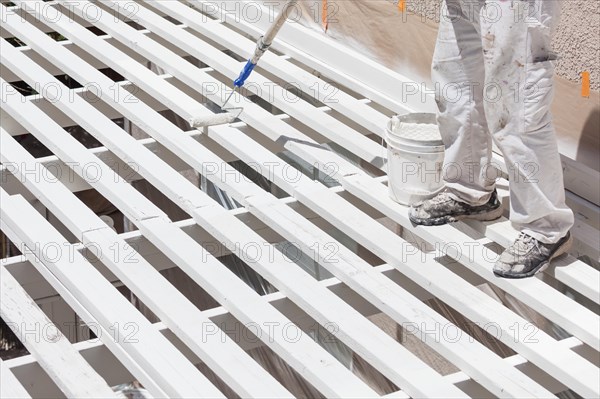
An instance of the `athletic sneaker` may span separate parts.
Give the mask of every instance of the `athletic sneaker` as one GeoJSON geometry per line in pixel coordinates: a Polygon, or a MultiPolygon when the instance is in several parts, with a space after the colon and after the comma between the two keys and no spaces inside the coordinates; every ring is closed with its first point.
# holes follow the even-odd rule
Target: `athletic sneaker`
{"type": "Polygon", "coordinates": [[[441,225],[457,221],[463,219],[473,219],[485,221],[494,220],[502,216],[503,210],[497,196],[496,190],[494,190],[488,202],[479,206],[473,206],[463,202],[458,201],[450,197],[447,192],[443,192],[428,200],[427,200],[409,210],[409,219],[415,224],[428,226],[441,225]]]}
{"type": "Polygon", "coordinates": [[[522,232],[516,241],[504,251],[495,265],[493,270],[495,275],[500,277],[516,279],[530,277],[546,269],[551,260],[563,254],[568,252],[572,244],[572,238],[569,232],[555,244],[545,244],[522,232]]]}

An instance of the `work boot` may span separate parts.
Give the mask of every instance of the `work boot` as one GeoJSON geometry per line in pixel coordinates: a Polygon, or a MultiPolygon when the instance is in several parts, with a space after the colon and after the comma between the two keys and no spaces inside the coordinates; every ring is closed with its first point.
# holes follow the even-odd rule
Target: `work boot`
{"type": "Polygon", "coordinates": [[[458,201],[450,197],[447,192],[443,192],[428,200],[427,200],[409,210],[409,219],[415,224],[428,226],[441,225],[457,221],[463,219],[473,219],[487,221],[496,219],[501,216],[503,211],[497,197],[497,193],[495,189],[487,203],[479,206],[473,206],[463,202],[458,201]]]}
{"type": "Polygon", "coordinates": [[[552,259],[568,252],[572,244],[572,238],[570,232],[568,233],[556,243],[552,244],[545,244],[522,232],[515,242],[502,253],[493,270],[495,275],[500,277],[516,279],[530,277],[546,269],[552,259]]]}

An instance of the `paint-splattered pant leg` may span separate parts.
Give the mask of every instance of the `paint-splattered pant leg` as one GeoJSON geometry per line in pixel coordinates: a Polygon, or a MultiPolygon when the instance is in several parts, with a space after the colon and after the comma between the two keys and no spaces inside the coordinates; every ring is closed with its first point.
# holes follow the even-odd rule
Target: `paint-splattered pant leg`
{"type": "Polygon", "coordinates": [[[494,187],[494,176],[488,177],[486,171],[491,158],[492,141],[488,131],[483,102],[484,65],[479,18],[479,6],[472,8],[473,2],[467,3],[461,0],[446,0],[442,6],[438,36],[432,64],[432,79],[435,85],[436,99],[438,106],[438,122],[446,149],[443,175],[448,191],[455,199],[477,205],[487,202],[494,187]]]}
{"type": "MultiPolygon", "coordinates": [[[[479,15],[470,19],[474,30],[480,32],[484,82],[482,93],[484,116],[480,116],[479,124],[486,126],[495,142],[503,154],[509,170],[510,179],[511,221],[520,229],[546,243],[557,242],[573,225],[573,213],[565,204],[562,170],[550,110],[553,93],[552,79],[554,68],[551,60],[555,58],[550,50],[551,33],[558,21],[560,2],[552,0],[521,0],[505,1],[489,0],[484,3],[480,1],[479,15]]],[[[491,188],[484,174],[479,180],[475,177],[475,191],[472,183],[463,181],[451,182],[449,186],[459,199],[475,202],[482,201],[481,193],[491,188]]],[[[466,146],[449,151],[449,162],[465,163],[477,160],[477,154],[483,153],[482,140],[470,139],[466,146]]],[[[457,33],[458,49],[460,45],[462,28],[452,21],[441,24],[457,33]]],[[[446,136],[460,135],[465,133],[447,131],[446,127],[441,127],[446,136]]],[[[479,97],[474,97],[473,109],[478,109],[479,97]]],[[[473,126],[473,122],[464,117],[465,126],[473,126]]],[[[440,125],[444,124],[444,118],[440,118],[440,125]]],[[[444,43],[438,41],[438,47],[444,43]]]]}

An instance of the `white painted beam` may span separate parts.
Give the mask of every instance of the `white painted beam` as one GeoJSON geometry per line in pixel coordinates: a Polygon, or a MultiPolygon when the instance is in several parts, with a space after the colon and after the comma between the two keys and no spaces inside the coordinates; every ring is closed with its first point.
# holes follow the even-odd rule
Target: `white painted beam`
{"type": "MultiPolygon", "coordinates": [[[[110,133],[117,133],[114,129],[101,130],[107,127],[102,116],[97,114],[89,108],[83,113],[88,113],[101,122],[98,128],[91,127],[94,135],[110,142],[107,148],[114,151],[120,158],[129,159],[128,153],[132,154],[133,159],[137,159],[138,163],[146,167],[141,173],[155,183],[166,194],[185,210],[200,221],[209,223],[200,223],[204,227],[208,226],[209,232],[219,238],[240,256],[248,255],[243,250],[237,249],[231,244],[243,240],[236,235],[240,232],[229,231],[227,227],[219,227],[224,220],[245,231],[243,225],[229,213],[214,205],[191,189],[186,189],[180,194],[179,192],[186,186],[167,164],[158,162],[156,158],[146,156],[146,152],[143,146],[134,146],[131,141],[126,141],[126,150],[121,151],[118,140],[112,141],[106,136],[110,133]],[[163,178],[168,179],[172,175],[173,181],[163,182],[163,178]],[[218,215],[211,214],[205,215],[205,213],[216,212],[218,215]],[[166,170],[161,170],[158,166],[159,165],[166,170]]],[[[345,185],[354,188],[351,192],[370,204],[374,195],[368,191],[374,188],[373,192],[379,196],[384,186],[379,183],[376,185],[372,179],[362,175],[360,170],[356,171],[338,157],[334,156],[329,152],[323,152],[309,139],[295,130],[288,127],[279,129],[282,125],[280,118],[276,118],[265,112],[257,112],[253,105],[241,118],[267,137],[278,141],[284,133],[290,133],[287,139],[282,140],[277,145],[283,144],[287,148],[299,154],[306,159],[310,161],[322,162],[323,160],[341,165],[341,173],[338,169],[334,176],[345,185]],[[363,183],[367,189],[360,189],[356,187],[363,183]]],[[[301,201],[314,209],[318,214],[328,218],[334,225],[342,226],[342,230],[352,235],[356,235],[355,239],[376,253],[380,248],[387,257],[393,257],[391,234],[388,232],[382,236],[386,238],[383,243],[374,242],[364,235],[365,230],[359,228],[360,223],[356,223],[351,220],[361,214],[350,208],[346,202],[339,202],[334,201],[330,191],[319,189],[313,191],[314,187],[308,185],[304,186],[294,186],[291,190],[301,201]],[[334,213],[334,204],[339,205],[339,208],[344,210],[343,215],[347,213],[347,217],[328,215],[334,213]],[[316,195],[328,204],[327,207],[322,207],[321,201],[317,201],[312,195],[316,195]]],[[[258,191],[250,184],[235,185],[223,180],[222,186],[248,206],[255,213],[268,223],[275,223],[273,227],[278,231],[289,237],[300,234],[296,237],[308,237],[303,242],[312,237],[320,237],[318,231],[314,230],[307,236],[293,230],[307,225],[304,219],[295,220],[296,214],[281,208],[280,203],[258,191]],[[284,213],[281,214],[290,219],[292,223],[277,225],[267,210],[272,206],[284,213]]],[[[181,231],[164,219],[144,219],[135,219],[140,225],[144,234],[151,238],[151,241],[198,281],[209,285],[213,283],[202,277],[198,276],[191,268],[193,260],[190,256],[180,254],[188,248],[201,248],[191,240],[183,240],[186,245],[181,244],[174,237],[181,237],[181,231]],[[181,248],[178,253],[174,248],[181,248]],[[169,234],[175,236],[170,238],[169,234]]],[[[178,79],[182,79],[185,83],[199,92],[206,94],[204,89],[198,86],[198,81],[203,82],[206,76],[208,82],[219,82],[205,74],[196,74],[198,70],[190,66],[183,66],[185,62],[175,53],[161,51],[156,53],[151,50],[163,50],[160,46],[151,45],[151,41],[146,40],[132,41],[125,35],[126,29],[114,26],[106,21],[106,28],[114,29],[115,37],[122,42],[128,55],[133,53],[156,58],[156,54],[164,55],[163,60],[158,59],[157,63],[174,69],[173,74],[178,79]]],[[[148,130],[152,132],[156,139],[174,152],[176,158],[181,157],[187,164],[193,164],[197,161],[192,154],[191,149],[198,149],[202,147],[196,143],[185,139],[175,139],[176,135],[183,136],[183,132],[175,129],[156,116],[154,110],[141,107],[130,107],[117,101],[112,105],[120,109],[125,113],[129,112],[133,115],[152,115],[148,122],[148,130]],[[188,151],[184,146],[188,143],[193,144],[188,151]],[[161,133],[162,129],[168,133],[161,133]],[[156,127],[153,122],[157,122],[156,127]]],[[[187,118],[193,117],[195,112],[189,105],[194,103],[194,96],[182,89],[181,92],[189,96],[183,100],[193,99],[188,105],[183,101],[173,101],[176,92],[146,73],[145,77],[151,79],[150,88],[155,84],[163,88],[169,88],[166,92],[158,90],[151,93],[151,97],[163,102],[179,114],[187,118]]],[[[164,20],[156,19],[154,30],[160,31],[163,40],[175,42],[175,47],[184,47],[183,42],[177,41],[188,37],[177,32],[186,32],[182,28],[169,24],[164,20]]],[[[111,46],[103,47],[92,38],[88,40],[104,49],[109,49],[108,53],[95,49],[88,41],[82,39],[81,46],[98,57],[104,57],[102,62],[112,63],[115,58],[106,54],[116,54],[111,46]]],[[[308,123],[313,113],[322,113],[323,111],[313,107],[300,108],[291,105],[288,110],[302,123],[308,123]]],[[[131,204],[126,201],[120,201],[119,193],[124,190],[115,190],[104,185],[101,192],[107,192],[120,206],[134,216],[139,216],[136,210],[132,210],[131,204]]],[[[346,140],[341,144],[354,152],[365,151],[358,147],[360,133],[348,130],[348,137],[341,138],[337,141],[346,140]]],[[[267,264],[261,264],[255,267],[263,274],[270,275],[272,279],[278,279],[285,278],[279,283],[286,287],[290,287],[291,293],[296,294],[295,290],[285,277],[273,272],[267,264]]],[[[583,367],[584,383],[578,382],[574,384],[580,392],[597,394],[597,387],[589,383],[586,374],[590,369],[583,367]]],[[[233,69],[239,69],[239,65],[235,65],[211,52],[209,56],[215,62],[224,62],[217,69],[224,69],[230,74],[233,69]]],[[[78,108],[64,103],[59,105],[65,113],[74,112],[71,116],[86,126],[81,120],[81,113],[84,108],[78,108]]],[[[476,318],[486,317],[476,312],[484,308],[473,304],[466,312],[476,318]]],[[[390,215],[387,203],[375,202],[377,208],[386,214],[390,215]]],[[[128,59],[126,55],[124,58],[118,58],[120,67],[125,70],[132,65],[122,60],[128,59]]],[[[84,69],[83,75],[91,74],[90,65],[84,62],[79,64],[84,69]]],[[[309,310],[312,315],[320,315],[319,310],[310,309],[310,304],[304,304],[304,308],[309,310]]],[[[49,54],[48,58],[56,65],[60,65],[60,58],[49,54]]],[[[578,312],[577,321],[585,320],[586,313],[580,313],[581,308],[576,308],[578,312]]],[[[133,76],[132,83],[140,82],[144,83],[146,79],[133,76]]],[[[243,237],[259,237],[245,227],[247,234],[243,237]]],[[[560,378],[571,385],[570,375],[565,376],[561,374],[560,378]]],[[[391,214],[395,221],[402,219],[394,210],[391,214]]],[[[374,221],[363,216],[366,225],[372,226],[374,221]]],[[[443,292],[438,296],[449,295],[451,300],[461,296],[459,294],[455,296],[443,292]]],[[[546,310],[538,304],[538,311],[542,310],[557,317],[551,310],[546,310]]],[[[543,364],[548,357],[541,356],[541,360],[536,358],[537,364],[543,364]]],[[[142,15],[151,19],[155,17],[143,10],[142,15]]],[[[214,137],[218,129],[209,129],[208,133],[214,137]]],[[[318,376],[308,376],[310,382],[318,381],[318,376]]],[[[291,298],[297,302],[302,302],[306,298],[300,297],[291,298]]],[[[330,131],[326,134],[333,140],[338,140],[330,131]]],[[[586,327],[579,327],[578,336],[585,335],[582,331],[586,327]]],[[[486,273],[478,273],[479,277],[489,279],[486,273]]],[[[414,278],[423,284],[424,280],[416,274],[414,278]]],[[[197,170],[206,171],[201,165],[194,165],[197,170]]],[[[571,375],[577,371],[581,364],[575,357],[577,368],[571,375]]],[[[88,159],[82,153],[78,153],[79,159],[88,159]]],[[[222,91],[212,95],[213,99],[221,95],[222,91]]],[[[293,73],[301,74],[300,70],[292,68],[293,73]]],[[[476,266],[486,266],[485,262],[480,261],[476,266]]],[[[77,36],[78,28],[74,28],[71,32],[77,36]]],[[[231,143],[225,143],[224,147],[231,149],[231,143]]],[[[468,265],[471,269],[471,273],[477,273],[477,270],[468,265]]],[[[320,117],[320,122],[325,123],[327,118],[320,117]]],[[[504,314],[506,321],[511,320],[508,314],[504,314]]],[[[332,389],[324,384],[320,389],[332,389]]],[[[588,334],[584,338],[590,339],[594,334],[588,334]]],[[[391,262],[402,271],[401,265],[391,262]]],[[[560,373],[554,369],[550,371],[556,375],[560,373]]],[[[145,74],[134,66],[134,71],[145,74]]],[[[528,356],[539,356],[536,352],[532,355],[528,352],[528,356]]],[[[235,97],[234,104],[239,102],[239,98],[235,97]]],[[[315,286],[307,283],[306,288],[315,286]]],[[[385,361],[378,366],[385,367],[385,361]]],[[[220,266],[217,261],[212,266],[220,266]]],[[[439,267],[439,265],[432,263],[429,265],[439,267]]],[[[568,302],[558,302],[566,306],[568,302]]],[[[573,280],[572,284],[582,283],[573,280]]],[[[322,165],[318,165],[322,171],[324,169],[322,165]]],[[[562,359],[571,359],[568,355],[562,359]]],[[[352,324],[347,324],[349,331],[352,324]]],[[[78,68],[73,67],[76,74],[78,68]]],[[[453,282],[463,281],[463,285],[465,280],[457,280],[453,282]]],[[[552,301],[556,302],[556,298],[552,297],[552,301]]],[[[366,153],[362,152],[362,156],[365,157],[366,153]]],[[[456,287],[463,287],[458,283],[456,287]]],[[[288,356],[283,348],[282,352],[288,356]]],[[[577,328],[572,325],[568,328],[577,328]]],[[[543,291],[547,294],[551,291],[543,291]]],[[[247,317],[247,313],[241,313],[247,317]]],[[[222,293],[217,291],[218,296],[222,293]]],[[[129,71],[132,75],[136,73],[129,71]]],[[[33,75],[29,75],[31,80],[33,75]]],[[[355,342],[354,347],[358,346],[355,342]]],[[[561,352],[561,356],[565,354],[561,352]]]]}

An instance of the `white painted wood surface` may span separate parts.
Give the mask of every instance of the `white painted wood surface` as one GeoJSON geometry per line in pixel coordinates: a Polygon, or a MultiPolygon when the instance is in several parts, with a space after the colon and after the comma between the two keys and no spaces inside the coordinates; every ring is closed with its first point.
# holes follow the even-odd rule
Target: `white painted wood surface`
{"type": "MultiPolygon", "coordinates": [[[[339,168],[338,174],[352,174],[357,173],[358,169],[351,166],[347,165],[348,166],[347,170],[343,170],[344,168],[343,164],[339,160],[334,157],[329,159],[336,164],[339,168]]],[[[243,120],[245,115],[250,121],[250,117],[256,117],[256,115],[265,115],[266,118],[266,113],[261,111],[258,107],[252,107],[251,113],[247,104],[246,106],[246,112],[241,116],[243,120]]],[[[272,124],[268,127],[264,125],[254,125],[260,127],[262,131],[266,132],[274,130],[272,124]]],[[[307,139],[304,137],[298,137],[298,142],[292,143],[292,145],[296,146],[302,146],[302,141],[307,139]]],[[[306,159],[312,162],[317,162],[323,158],[316,156],[311,157],[307,157],[306,159]]],[[[161,29],[162,34],[168,37],[167,28],[165,27],[169,24],[163,24],[161,29]]],[[[561,297],[556,295],[552,295],[551,297],[559,301],[562,301],[561,297]]],[[[279,124],[278,126],[279,128],[278,130],[280,133],[285,125],[279,124]]],[[[278,140],[284,135],[280,134],[277,138],[272,138],[278,140]]],[[[303,119],[303,121],[311,118],[306,115],[303,119]]],[[[326,162],[321,162],[320,166],[325,166],[326,162]]],[[[286,133],[291,130],[287,126],[286,133]]],[[[151,56],[151,54],[146,51],[147,56],[151,56]]],[[[290,134],[289,136],[295,138],[297,137],[290,134]]],[[[329,170],[324,170],[324,172],[332,172],[329,170]]],[[[596,347],[597,347],[597,344],[591,344],[596,347]]],[[[194,51],[191,47],[189,51],[194,51]]],[[[201,55],[197,51],[195,54],[201,55]]],[[[591,340],[587,342],[595,342],[591,340]]],[[[139,50],[143,52],[143,49],[139,50]]],[[[159,62],[158,58],[156,61],[159,62]]],[[[176,76],[181,76],[180,74],[176,76]]],[[[550,290],[546,292],[551,292],[550,290]]],[[[181,78],[184,79],[184,77],[181,78]]],[[[140,13],[141,15],[141,10],[140,13]]],[[[269,136],[272,137],[274,136],[269,136]]]]}
{"type": "Polygon", "coordinates": [[[219,327],[207,318],[201,316],[200,311],[163,277],[141,256],[121,238],[63,186],[43,179],[32,179],[25,172],[35,167],[35,160],[6,133],[2,131],[0,150],[3,162],[11,162],[18,167],[16,174],[23,183],[56,215],[69,227],[74,235],[82,238],[82,243],[87,246],[97,248],[102,256],[97,257],[147,306],[185,343],[231,387],[242,396],[284,398],[292,395],[246,354],[226,334],[217,334],[219,327]],[[216,332],[213,334],[202,334],[203,331],[216,332]],[[91,227],[92,222],[97,221],[97,226],[91,227]],[[263,384],[255,384],[255,380],[260,380],[263,384]],[[90,222],[86,224],[86,217],[90,222]]]}
{"type": "MultiPolygon", "coordinates": [[[[498,397],[548,397],[568,387],[585,396],[599,396],[598,368],[573,348],[585,348],[597,356],[600,324],[596,313],[536,278],[516,283],[492,277],[490,254],[482,246],[492,242],[507,246],[515,233],[505,221],[429,228],[411,226],[404,207],[390,201],[383,182],[319,143],[332,141],[373,170],[385,170],[385,149],[364,134],[381,135],[386,116],[376,109],[408,110],[418,104],[399,104],[371,75],[363,83],[352,77],[369,62],[362,58],[349,75],[341,71],[347,52],[333,56],[331,43],[310,33],[314,54],[303,51],[298,40],[304,29],[290,26],[273,46],[287,55],[267,54],[251,79],[248,91],[280,108],[286,114],[276,115],[236,95],[231,104],[245,106],[238,124],[209,128],[201,132],[184,132],[158,113],[169,109],[186,120],[212,113],[201,103],[205,97],[220,106],[243,63],[221,52],[226,48],[244,58],[253,48],[252,41],[230,28],[230,24],[251,35],[259,34],[266,18],[254,25],[234,20],[217,8],[210,8],[211,15],[229,22],[210,19],[179,1],[137,2],[135,19],[144,29],[136,30],[111,15],[127,11],[127,3],[108,0],[99,2],[66,2],[16,1],[29,22],[0,5],[5,30],[25,41],[26,47],[14,49],[2,39],[3,90],[2,163],[3,186],[12,193],[21,191],[21,179],[30,192],[27,198],[40,200],[84,244],[95,243],[105,250],[115,244],[128,245],[127,236],[151,245],[153,252],[131,252],[139,267],[127,269],[124,256],[103,260],[111,275],[84,268],[87,277],[108,293],[112,283],[125,284],[162,319],[161,331],[186,343],[184,354],[203,361],[241,396],[275,397],[291,395],[231,341],[203,340],[193,334],[196,324],[217,327],[210,315],[229,314],[243,323],[258,323],[262,332],[261,340],[325,396],[377,396],[373,390],[305,335],[295,343],[266,327],[271,323],[304,322],[287,318],[270,303],[275,299],[261,298],[210,254],[187,233],[200,226],[205,236],[244,260],[253,256],[249,246],[257,242],[278,253],[265,237],[278,235],[292,242],[337,277],[326,283],[317,281],[288,260],[256,259],[249,266],[281,290],[275,297],[301,309],[322,325],[334,322],[338,329],[337,337],[402,389],[392,397],[483,395],[480,385],[498,397]],[[504,361],[463,333],[459,340],[433,340],[436,326],[454,326],[420,301],[435,296],[478,324],[494,324],[501,332],[499,339],[519,354],[504,361]],[[399,324],[417,325],[417,336],[462,371],[443,378],[362,316],[361,312],[383,311],[399,324]],[[535,343],[519,338],[528,333],[527,322],[471,284],[492,283],[575,335],[561,343],[538,330],[535,343]],[[198,312],[149,262],[154,258],[166,260],[165,267],[179,267],[223,306],[217,313],[198,312]],[[93,186],[141,229],[126,236],[116,235],[70,193],[93,186]],[[460,265],[452,271],[379,224],[373,214],[384,215],[430,243],[442,246],[460,265]],[[172,223],[161,210],[126,183],[144,177],[193,218],[182,223],[172,223]],[[239,212],[227,211],[176,172],[191,166],[245,207],[239,212]],[[225,162],[235,158],[263,167],[258,171],[291,197],[281,201],[243,177],[225,162]],[[389,264],[375,268],[334,239],[316,220],[327,221],[389,264]],[[282,148],[301,158],[342,186],[332,190],[297,173],[301,172],[276,155],[282,148]],[[78,181],[41,182],[28,177],[26,171],[38,164],[67,170],[69,164],[78,176],[78,181]],[[45,160],[34,160],[9,135],[31,132],[55,154],[45,160]],[[34,102],[14,93],[6,79],[59,88],[63,96],[46,89],[34,102]],[[61,128],[78,123],[103,144],[100,149],[86,150],[61,128]],[[152,137],[138,142],[109,120],[124,116],[152,137]],[[354,91],[353,95],[340,90],[335,102],[329,101],[326,81],[310,73],[311,67],[354,91]],[[76,21],[44,18],[44,9],[63,3],[73,11],[76,21]],[[289,101],[288,93],[274,82],[296,82],[298,89],[318,101],[289,101]],[[123,95],[114,96],[114,82],[97,70],[108,65],[128,80],[118,83],[123,95]],[[86,87],[70,91],[51,75],[65,72],[86,87]],[[136,165],[136,174],[122,180],[110,166],[136,165]],[[58,31],[70,40],[58,43],[44,35],[46,31],[58,31]],[[182,57],[189,53],[210,67],[198,69],[182,57]],[[90,83],[98,86],[102,101],[89,101],[90,83]],[[168,72],[160,76],[145,68],[148,60],[168,72]],[[82,165],[95,164],[102,175],[96,179],[82,165]],[[98,37],[85,28],[93,25],[107,33],[98,37]],[[90,21],[88,9],[100,11],[100,16],[90,21]],[[479,250],[471,257],[464,256],[473,244],[479,250]],[[125,98],[136,86],[145,92],[125,98]],[[327,245],[334,245],[339,250],[329,257],[327,245]],[[330,66],[321,61],[322,57],[337,58],[330,66]],[[244,213],[253,219],[250,225],[239,216],[244,213]],[[165,14],[183,23],[178,25],[166,20],[165,14]],[[207,260],[198,268],[198,256],[207,260]]],[[[29,264],[9,263],[12,272],[33,266],[87,323],[106,316],[108,309],[94,309],[90,296],[74,285],[78,277],[52,274],[66,265],[49,263],[28,255],[29,264]]],[[[104,340],[103,344],[156,395],[183,394],[182,387],[158,375],[162,365],[149,365],[147,354],[104,340]]],[[[567,257],[547,273],[597,304],[599,272],[580,261],[567,257]]],[[[34,217],[14,215],[27,209],[22,197],[5,195],[10,204],[2,227],[16,243],[60,238],[39,218],[44,229],[29,232],[34,217]]],[[[180,352],[160,338],[156,347],[172,362],[184,361],[180,352]]],[[[597,227],[585,221],[579,232],[598,232],[597,227]]],[[[582,237],[583,244],[591,248],[595,243],[582,237]]],[[[398,75],[397,86],[410,82],[398,75]]],[[[197,7],[210,2],[188,1],[197,7]]]]}

